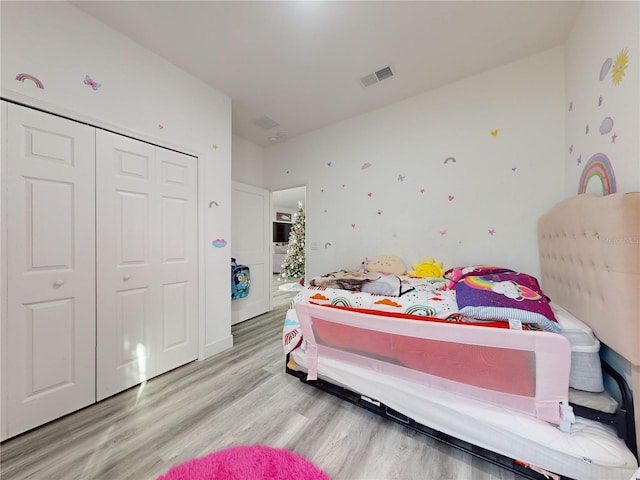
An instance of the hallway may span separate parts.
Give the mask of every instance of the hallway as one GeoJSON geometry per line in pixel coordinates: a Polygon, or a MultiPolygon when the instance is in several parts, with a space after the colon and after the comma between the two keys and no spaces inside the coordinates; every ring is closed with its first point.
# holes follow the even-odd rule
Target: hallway
{"type": "Polygon", "coordinates": [[[300,279],[281,279],[278,274],[273,274],[272,285],[273,307],[275,309],[283,305],[287,305],[295,296],[302,287],[294,289],[281,289],[281,285],[294,284],[299,284],[300,279]]]}

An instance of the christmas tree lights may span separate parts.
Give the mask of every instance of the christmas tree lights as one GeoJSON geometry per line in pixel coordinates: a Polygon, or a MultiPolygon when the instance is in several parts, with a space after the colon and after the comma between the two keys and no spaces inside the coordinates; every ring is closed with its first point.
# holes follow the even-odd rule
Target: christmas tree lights
{"type": "Polygon", "coordinates": [[[281,277],[284,279],[303,278],[305,274],[305,215],[300,202],[298,211],[295,215],[295,220],[290,232],[288,247],[286,256],[282,268],[281,277]]]}

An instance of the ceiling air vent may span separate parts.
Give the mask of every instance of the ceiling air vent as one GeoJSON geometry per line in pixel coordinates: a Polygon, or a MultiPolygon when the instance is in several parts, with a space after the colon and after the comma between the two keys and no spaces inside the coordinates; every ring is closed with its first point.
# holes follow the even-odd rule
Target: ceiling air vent
{"type": "Polygon", "coordinates": [[[255,122],[252,122],[256,125],[257,125],[266,130],[269,130],[279,125],[277,122],[270,118],[266,116],[263,116],[253,121],[255,122]]]}
{"type": "Polygon", "coordinates": [[[360,78],[360,81],[363,86],[366,87],[370,86],[383,80],[395,76],[390,66],[381,69],[375,72],[360,78]]]}

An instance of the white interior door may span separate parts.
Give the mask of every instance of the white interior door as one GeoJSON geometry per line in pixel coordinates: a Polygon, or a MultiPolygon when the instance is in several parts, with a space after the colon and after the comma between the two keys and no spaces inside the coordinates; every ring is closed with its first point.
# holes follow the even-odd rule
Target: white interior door
{"type": "Polygon", "coordinates": [[[103,131],[97,131],[97,183],[97,396],[100,400],[197,358],[197,160],[189,156],[165,150],[146,143],[103,131]]]}
{"type": "Polygon", "coordinates": [[[9,365],[3,378],[3,389],[7,396],[7,432],[2,432],[5,437],[12,436],[95,402],[95,206],[94,199],[95,131],[92,127],[15,105],[8,104],[7,151],[7,301],[6,336],[3,343],[9,365]]]}
{"type": "Polygon", "coordinates": [[[247,265],[250,269],[251,282],[248,296],[232,301],[232,325],[269,311],[271,303],[271,246],[269,213],[270,209],[270,191],[233,181],[232,190],[232,242],[231,253],[237,260],[239,264],[247,265]]]}

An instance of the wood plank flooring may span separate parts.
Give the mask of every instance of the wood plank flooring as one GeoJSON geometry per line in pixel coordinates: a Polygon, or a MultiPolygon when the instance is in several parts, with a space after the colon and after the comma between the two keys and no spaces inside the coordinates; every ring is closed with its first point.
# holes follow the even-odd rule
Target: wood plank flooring
{"type": "Polygon", "coordinates": [[[191,363],[87,408],[5,442],[0,447],[0,477],[4,480],[107,480],[153,480],[177,463],[234,445],[259,444],[287,448],[308,458],[335,480],[490,479],[518,479],[518,476],[439,443],[304,384],[284,372],[284,356],[279,342],[286,305],[280,305],[271,312],[233,326],[234,348],[204,361],[191,363]]]}
{"type": "Polygon", "coordinates": [[[278,274],[274,274],[272,281],[272,291],[273,307],[276,308],[284,305],[288,305],[297,292],[289,290],[280,290],[280,286],[285,284],[298,283],[300,279],[284,279],[280,278],[278,274]]]}

